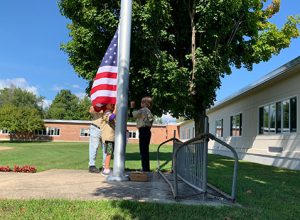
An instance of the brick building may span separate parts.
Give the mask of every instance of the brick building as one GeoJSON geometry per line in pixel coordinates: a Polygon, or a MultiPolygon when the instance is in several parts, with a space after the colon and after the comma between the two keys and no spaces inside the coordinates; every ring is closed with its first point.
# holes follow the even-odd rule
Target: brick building
{"type": "MultiPolygon", "coordinates": [[[[56,120],[44,119],[45,129],[35,132],[36,138],[37,140],[54,141],[89,142],[89,128],[92,121],[78,120],[56,120]]],[[[154,124],[151,130],[152,134],[151,139],[151,144],[159,144],[168,139],[174,136],[174,131],[177,138],[179,133],[179,127],[176,125],[164,125],[154,124]]],[[[138,143],[138,130],[136,127],[136,123],[128,122],[127,125],[127,129],[129,132],[129,143],[138,143]]],[[[6,130],[0,130],[0,140],[9,140],[9,132],[6,130]]]]}

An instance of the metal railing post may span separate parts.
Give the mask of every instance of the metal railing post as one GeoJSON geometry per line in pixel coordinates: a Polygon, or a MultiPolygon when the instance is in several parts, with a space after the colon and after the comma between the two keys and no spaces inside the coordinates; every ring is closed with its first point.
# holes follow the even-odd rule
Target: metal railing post
{"type": "Polygon", "coordinates": [[[209,133],[208,128],[208,118],[207,116],[205,117],[204,132],[205,136],[204,141],[203,158],[203,186],[202,186],[204,193],[204,197],[206,197],[207,191],[207,170],[208,160],[207,162],[208,154],[208,143],[209,139],[206,135],[209,133]]]}

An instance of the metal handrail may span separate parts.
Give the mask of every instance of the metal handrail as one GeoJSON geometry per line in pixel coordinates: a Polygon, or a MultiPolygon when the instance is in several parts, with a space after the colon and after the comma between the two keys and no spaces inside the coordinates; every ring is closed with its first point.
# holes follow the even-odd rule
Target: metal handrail
{"type": "MultiPolygon", "coordinates": [[[[161,147],[162,146],[168,142],[173,141],[173,145],[171,146],[174,146],[174,142],[177,141],[183,143],[180,140],[174,137],[172,138],[171,138],[165,141],[158,146],[157,151],[157,171],[164,179],[168,184],[170,187],[173,194],[174,196],[174,189],[171,182],[167,179],[160,169],[160,164],[159,155],[160,151],[159,151],[161,147]]],[[[173,168],[173,160],[172,162],[172,170],[173,168]]]]}
{"type": "Polygon", "coordinates": [[[202,192],[206,193],[206,187],[207,179],[206,175],[204,175],[203,184],[202,183],[204,189],[200,189],[200,188],[194,185],[184,178],[178,174],[177,169],[177,155],[180,149],[193,143],[197,141],[203,140],[205,137],[205,133],[199,135],[199,136],[189,140],[183,143],[182,145],[175,149],[175,150],[173,153],[173,160],[174,178],[174,197],[176,198],[178,195],[178,184],[177,177],[178,177],[190,186],[202,192]]]}
{"type": "Polygon", "coordinates": [[[167,143],[171,141],[173,141],[173,144],[176,140],[177,141],[182,143],[183,142],[178,139],[174,137],[172,138],[171,138],[163,142],[158,146],[157,151],[157,170],[160,170],[160,166],[159,153],[160,153],[159,151],[161,147],[162,146],[167,143]]]}
{"type": "Polygon", "coordinates": [[[238,155],[235,149],[231,146],[225,142],[219,139],[212,134],[210,133],[208,133],[208,137],[213,140],[219,143],[229,149],[233,154],[235,162],[234,163],[234,168],[232,184],[231,197],[232,201],[234,202],[236,200],[237,188],[237,181],[238,163],[238,155]]]}
{"type": "Polygon", "coordinates": [[[172,138],[160,144],[157,150],[157,160],[158,166],[157,170],[160,174],[170,186],[175,199],[178,197],[178,177],[183,181],[190,186],[206,195],[207,193],[207,186],[208,186],[234,202],[236,200],[237,184],[238,161],[238,157],[237,153],[234,148],[225,142],[219,139],[210,133],[203,133],[198,136],[183,143],[176,138],[172,138]],[[234,160],[234,167],[232,185],[231,192],[231,196],[219,190],[215,187],[208,183],[207,182],[207,159],[208,149],[207,145],[209,138],[219,143],[229,149],[233,154],[234,160]],[[177,167],[177,163],[178,153],[182,148],[199,141],[205,140],[203,145],[200,147],[204,147],[203,152],[203,162],[202,160],[203,170],[203,180],[201,181],[202,189],[188,181],[182,176],[178,172],[177,167]],[[169,141],[173,141],[173,147],[172,166],[174,174],[174,186],[165,176],[161,171],[160,168],[159,155],[159,151],[160,147],[169,141]],[[180,146],[173,148],[176,141],[180,143],[180,146]]]}

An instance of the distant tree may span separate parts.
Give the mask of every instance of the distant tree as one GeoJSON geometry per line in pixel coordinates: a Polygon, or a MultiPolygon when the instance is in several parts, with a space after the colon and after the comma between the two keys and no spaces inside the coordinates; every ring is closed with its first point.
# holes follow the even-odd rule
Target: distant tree
{"type": "Polygon", "coordinates": [[[0,129],[6,129],[10,132],[10,136],[11,140],[28,140],[32,138],[35,130],[39,130],[44,128],[44,123],[41,116],[40,112],[35,108],[27,106],[16,106],[10,103],[5,104],[0,106],[0,129]]]}
{"type": "Polygon", "coordinates": [[[163,124],[163,121],[161,117],[155,116],[154,115],[154,119],[153,123],[156,124],[163,124]]]}
{"type": "Polygon", "coordinates": [[[78,108],[77,113],[77,118],[81,120],[90,120],[91,118],[91,114],[89,113],[89,109],[91,105],[91,101],[89,97],[87,96],[83,97],[85,98],[79,100],[78,108]]]}
{"type": "Polygon", "coordinates": [[[78,110],[79,108],[79,99],[76,95],[72,94],[70,90],[61,90],[55,97],[47,112],[47,118],[52,119],[56,119],[73,120],[80,119],[78,110]]]}
{"type": "Polygon", "coordinates": [[[12,87],[13,88],[5,88],[1,90],[0,91],[0,106],[7,104],[11,104],[17,107],[25,107],[25,106],[34,108],[38,110],[40,115],[41,112],[42,114],[42,105],[44,97],[38,96],[28,91],[24,90],[20,88],[16,88],[12,87]]]}

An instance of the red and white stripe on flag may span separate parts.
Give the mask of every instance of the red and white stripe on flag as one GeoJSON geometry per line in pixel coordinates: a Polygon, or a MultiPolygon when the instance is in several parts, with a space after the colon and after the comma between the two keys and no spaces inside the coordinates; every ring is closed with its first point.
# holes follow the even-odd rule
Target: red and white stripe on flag
{"type": "Polygon", "coordinates": [[[95,106],[100,107],[106,104],[114,104],[116,103],[117,83],[117,71],[118,67],[110,66],[104,66],[99,68],[96,76],[94,79],[93,85],[91,91],[91,97],[92,105],[95,106]]]}
{"type": "Polygon", "coordinates": [[[101,63],[93,82],[92,88],[90,93],[91,97],[92,105],[95,107],[100,107],[106,104],[116,104],[117,90],[117,86],[118,64],[118,30],[117,30],[104,56],[101,63]]]}

